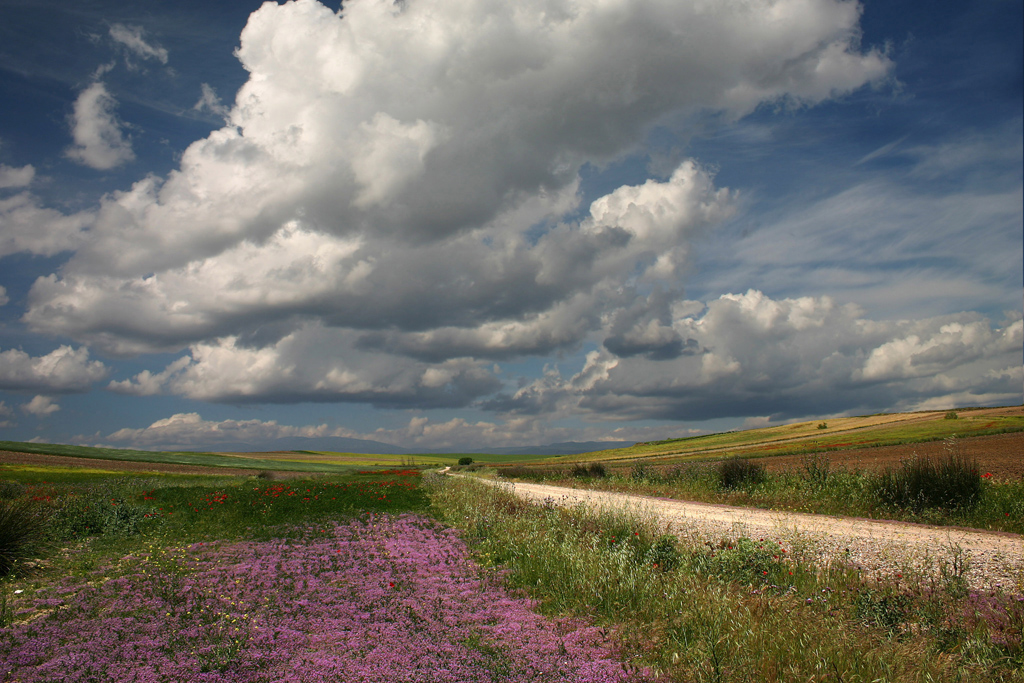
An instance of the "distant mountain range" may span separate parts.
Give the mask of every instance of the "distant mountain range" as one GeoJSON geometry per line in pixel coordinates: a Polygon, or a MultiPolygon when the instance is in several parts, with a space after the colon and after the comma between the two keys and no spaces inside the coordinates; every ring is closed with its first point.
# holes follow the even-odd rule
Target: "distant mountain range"
{"type": "MultiPolygon", "coordinates": [[[[343,437],[284,437],[257,442],[239,442],[221,443],[212,448],[200,449],[215,452],[317,451],[403,455],[455,452],[450,450],[407,449],[377,441],[343,437]]],[[[457,452],[504,455],[569,455],[599,450],[627,447],[632,446],[633,442],[616,441],[612,442],[564,442],[544,445],[521,447],[495,448],[477,448],[461,449],[457,452]]]]}

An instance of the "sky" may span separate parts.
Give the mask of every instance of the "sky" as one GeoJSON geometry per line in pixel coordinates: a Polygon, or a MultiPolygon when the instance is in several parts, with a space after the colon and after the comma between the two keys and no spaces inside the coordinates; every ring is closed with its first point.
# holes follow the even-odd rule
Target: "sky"
{"type": "Polygon", "coordinates": [[[220,442],[263,444],[285,436],[341,436],[376,440],[408,449],[460,451],[572,441],[642,441],[836,416],[1024,402],[1024,290],[1022,4],[1017,0],[517,0],[351,0],[344,3],[171,0],[0,0],[0,439],[155,449],[215,449],[220,442]]]}

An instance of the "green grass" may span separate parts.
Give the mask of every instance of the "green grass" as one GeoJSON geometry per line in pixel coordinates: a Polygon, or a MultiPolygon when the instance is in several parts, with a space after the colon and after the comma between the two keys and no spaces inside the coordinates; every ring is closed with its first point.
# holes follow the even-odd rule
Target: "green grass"
{"type": "MultiPolygon", "coordinates": [[[[131,552],[140,543],[173,545],[207,540],[254,538],[263,539],[286,533],[288,528],[367,513],[395,513],[426,510],[430,502],[419,486],[420,475],[320,475],[312,479],[269,480],[257,477],[183,475],[96,477],[54,468],[42,480],[41,473],[0,471],[3,481],[20,483],[4,485],[19,492],[15,499],[0,501],[6,508],[13,506],[30,521],[44,520],[44,524],[31,529],[28,537],[15,539],[10,570],[16,573],[25,560],[43,559],[53,565],[53,571],[79,573],[131,552]],[[66,554],[54,550],[78,548],[77,552],[66,554]]],[[[13,538],[16,530],[8,527],[13,538]]]]}
{"type": "Polygon", "coordinates": [[[591,616],[617,634],[630,655],[639,657],[666,681],[740,683],[798,681],[915,681],[1024,681],[1020,628],[1024,623],[1024,605],[1013,595],[1002,593],[980,596],[964,590],[962,555],[952,548],[943,561],[944,570],[930,582],[893,584],[875,580],[843,566],[814,567],[782,539],[725,538],[712,547],[665,538],[652,520],[623,513],[527,504],[506,491],[464,479],[442,481],[430,496],[442,519],[464,529],[480,560],[513,586],[529,591],[547,611],[591,616]]]}
{"type": "Polygon", "coordinates": [[[54,455],[102,460],[122,461],[263,470],[330,473],[344,473],[351,470],[351,467],[334,464],[253,458],[241,456],[230,456],[207,453],[144,451],[127,449],[102,448],[57,444],[39,444],[19,442],[0,441],[0,450],[27,453],[54,455]]]}
{"type": "MultiPolygon", "coordinates": [[[[0,451],[63,456],[101,460],[168,464],[245,469],[334,474],[344,474],[360,468],[433,467],[456,465],[460,458],[471,456],[476,463],[492,463],[531,462],[547,459],[551,456],[529,456],[464,453],[386,455],[348,453],[324,451],[296,451],[288,453],[267,453],[267,457],[259,458],[246,455],[226,455],[214,453],[165,451],[149,451],[56,444],[42,444],[22,442],[0,441],[0,451]],[[319,456],[314,458],[302,456],[319,456]]],[[[100,465],[96,469],[105,473],[100,465]]]]}
{"type": "Polygon", "coordinates": [[[757,457],[823,452],[835,450],[939,441],[952,437],[979,436],[1024,431],[1024,416],[1004,416],[972,415],[972,411],[961,411],[957,420],[946,419],[943,411],[920,414],[913,413],[829,419],[825,430],[819,429],[820,421],[816,420],[774,427],[647,442],[629,448],[595,452],[576,456],[560,456],[557,461],[628,460],[645,457],[667,462],[686,460],[716,459],[730,456],[757,457]],[[868,424],[877,420],[885,420],[878,424],[868,424]]]}
{"type": "MultiPolygon", "coordinates": [[[[735,485],[723,485],[718,462],[681,463],[663,465],[640,461],[628,469],[609,470],[609,477],[573,478],[569,467],[542,466],[501,468],[497,471],[502,476],[559,485],[573,486],[686,500],[799,512],[897,520],[940,525],[951,525],[1024,534],[1024,481],[1002,481],[975,476],[970,491],[976,493],[978,499],[970,505],[954,506],[925,506],[916,504],[916,498],[907,505],[900,505],[895,498],[885,496],[882,490],[885,475],[831,468],[826,454],[806,457],[802,469],[786,472],[765,472],[760,480],[751,480],[735,485]]],[[[966,492],[968,479],[952,481],[955,491],[966,492]]]]}

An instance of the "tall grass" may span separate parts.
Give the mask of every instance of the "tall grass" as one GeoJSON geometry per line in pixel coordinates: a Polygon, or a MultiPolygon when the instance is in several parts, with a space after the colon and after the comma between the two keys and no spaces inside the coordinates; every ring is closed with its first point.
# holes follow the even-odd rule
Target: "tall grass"
{"type": "MultiPolygon", "coordinates": [[[[648,518],[616,512],[529,505],[505,491],[467,481],[439,483],[431,497],[441,519],[465,529],[481,561],[503,575],[510,584],[526,589],[551,612],[593,615],[619,635],[623,642],[666,680],[732,682],[801,681],[1021,681],[1024,663],[1018,626],[1024,623],[1024,605],[1011,595],[977,595],[949,590],[943,580],[910,588],[878,583],[842,566],[814,567],[801,564],[778,539],[724,539],[713,547],[689,544],[669,538],[648,518]]],[[[955,568],[943,576],[955,577],[955,568]]]]}
{"type": "Polygon", "coordinates": [[[742,458],[732,458],[721,461],[717,468],[718,478],[720,487],[724,489],[736,489],[757,484],[764,480],[765,474],[763,465],[755,461],[742,458]]]}
{"type": "Polygon", "coordinates": [[[46,520],[39,506],[26,499],[8,500],[0,499],[0,576],[5,576],[13,572],[23,562],[33,557],[45,547],[46,520]]]}
{"type": "Polygon", "coordinates": [[[640,460],[629,468],[608,469],[604,478],[574,477],[565,468],[522,466],[497,470],[505,478],[560,484],[584,485],[590,488],[628,492],[672,498],[801,512],[869,517],[1024,533],[1024,481],[1000,481],[980,472],[975,463],[960,453],[958,443],[949,441],[946,455],[935,460],[914,458],[888,473],[853,471],[834,466],[825,454],[807,455],[800,468],[779,472],[756,471],[744,476],[742,460],[732,459],[715,462],[682,463],[666,466],[640,460]]]}
{"type": "Polygon", "coordinates": [[[936,459],[917,457],[902,462],[899,468],[889,469],[882,474],[878,483],[878,497],[886,505],[919,511],[929,508],[947,508],[957,510],[971,510],[980,503],[984,493],[978,462],[963,456],[955,445],[949,445],[944,457],[936,459]]]}

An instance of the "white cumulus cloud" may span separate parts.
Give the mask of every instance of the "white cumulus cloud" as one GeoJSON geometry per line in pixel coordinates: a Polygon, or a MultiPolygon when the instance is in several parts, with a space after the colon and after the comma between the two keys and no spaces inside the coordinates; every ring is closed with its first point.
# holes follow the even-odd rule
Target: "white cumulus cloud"
{"type": "Polygon", "coordinates": [[[619,342],[589,354],[581,372],[565,379],[555,368],[541,378],[488,402],[490,409],[513,415],[588,415],[593,419],[664,419],[688,421],[725,417],[774,416],[778,419],[856,411],[872,412],[884,409],[914,409],[923,405],[980,405],[1019,401],[1020,384],[1011,370],[1024,350],[1024,325],[1018,312],[999,326],[973,312],[917,321],[877,321],[865,318],[857,306],[840,306],[826,296],[775,300],[754,289],[742,294],[728,294],[706,304],[676,301],[660,318],[657,304],[651,317],[636,316],[640,321],[633,338],[620,332],[619,342]],[[652,326],[651,320],[658,321],[656,335],[643,336],[652,326]]]}
{"type": "MultiPolygon", "coordinates": [[[[139,395],[169,393],[201,400],[236,402],[351,401],[383,406],[463,407],[492,397],[497,411],[528,413],[532,392],[552,405],[585,414],[607,404],[613,413],[673,414],[665,405],[690,401],[684,392],[715,383],[742,393],[758,377],[811,376],[793,352],[742,341],[748,330],[763,343],[798,339],[821,356],[860,324],[841,307],[824,300],[749,303],[754,294],[711,302],[703,314],[691,311],[680,292],[694,241],[734,215],[738,195],[715,184],[713,173],[690,158],[643,182],[612,188],[586,206],[580,198],[581,171],[631,155],[656,125],[682,128],[707,113],[729,122],[766,103],[808,106],[886,78],[892,65],[882,51],[860,47],[859,4],[834,0],[644,0],[629,3],[582,0],[347,1],[340,12],[313,0],[283,3],[266,3],[249,17],[236,54],[249,75],[229,109],[206,87],[198,107],[226,116],[225,126],[187,147],[176,170],[109,195],[58,243],[75,245],[75,253],[58,271],[34,282],[23,321],[35,332],[63,336],[110,354],[188,351],[169,367],[110,382],[110,390],[139,395]],[[586,342],[599,346],[582,372],[564,384],[554,373],[517,394],[492,369],[494,361],[579,350],[586,342]],[[765,363],[759,375],[745,377],[752,357],[765,363]],[[627,366],[639,378],[637,393],[627,391],[627,366]],[[767,331],[756,325],[782,317],[767,331]]],[[[83,92],[76,107],[76,158],[96,168],[112,168],[132,158],[108,92],[99,81],[83,92]]],[[[154,42],[127,26],[110,35],[138,56],[164,61],[154,42]]],[[[861,366],[874,346],[894,339],[878,332],[844,371],[861,366]]],[[[56,249],[30,245],[27,232],[9,250],[56,249]]],[[[43,210],[24,197],[25,212],[43,210]]]]}
{"type": "Polygon", "coordinates": [[[101,362],[89,359],[89,350],[84,347],[75,349],[65,344],[45,355],[34,357],[18,349],[10,349],[0,352],[0,390],[33,392],[42,391],[57,393],[71,393],[88,391],[94,383],[105,378],[110,370],[101,362]]]}
{"type": "Polygon", "coordinates": [[[132,161],[135,157],[130,140],[123,134],[121,122],[117,119],[115,111],[116,101],[102,82],[96,81],[80,93],[75,103],[71,123],[74,146],[67,149],[66,154],[72,160],[98,170],[108,170],[132,161]]]}
{"type": "Polygon", "coordinates": [[[104,441],[117,445],[126,445],[141,448],[179,448],[214,447],[219,443],[255,443],[285,437],[296,437],[353,436],[351,431],[322,425],[300,426],[279,425],[276,421],[244,420],[226,420],[217,422],[205,420],[197,413],[180,413],[154,422],[147,427],[135,429],[124,428],[103,437],[104,441]]]}
{"type": "Polygon", "coordinates": [[[89,225],[94,221],[94,215],[88,211],[67,215],[55,210],[42,206],[37,197],[27,190],[6,198],[0,198],[0,257],[20,252],[49,256],[66,251],[73,251],[84,242],[89,225]]]}
{"type": "Polygon", "coordinates": [[[43,395],[36,395],[32,400],[21,406],[22,412],[40,417],[44,417],[60,410],[60,406],[53,402],[53,398],[43,395]]]}
{"type": "Polygon", "coordinates": [[[0,189],[27,187],[33,180],[35,176],[35,169],[32,165],[28,165],[21,167],[11,167],[0,163],[0,189]]]}

